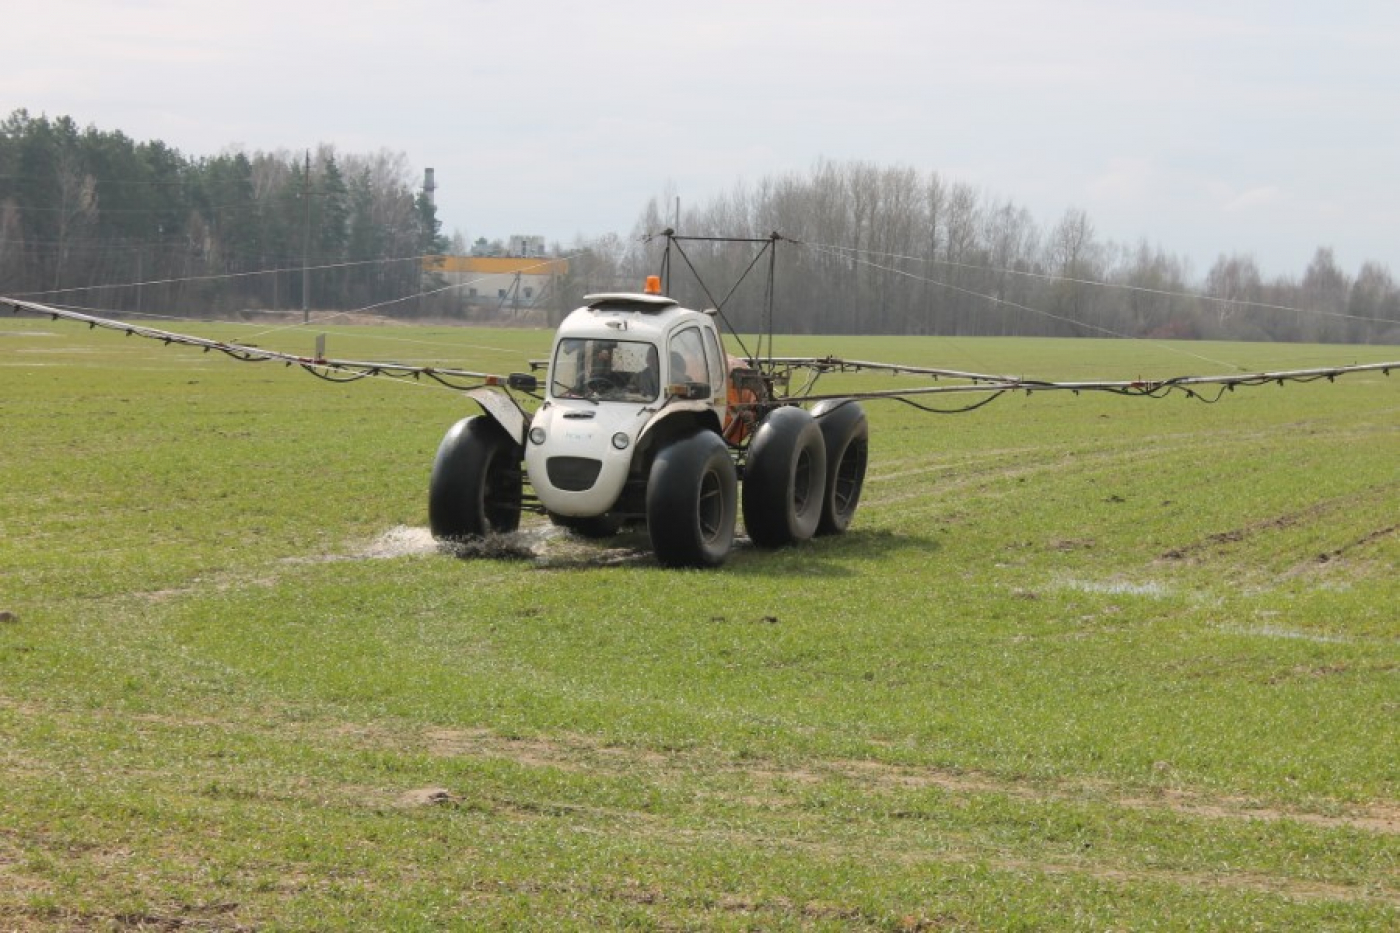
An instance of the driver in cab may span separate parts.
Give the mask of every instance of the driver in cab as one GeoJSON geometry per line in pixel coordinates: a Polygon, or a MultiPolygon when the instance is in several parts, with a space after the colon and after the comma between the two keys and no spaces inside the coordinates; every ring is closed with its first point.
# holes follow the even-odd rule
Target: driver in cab
{"type": "Polygon", "coordinates": [[[610,342],[600,342],[595,345],[587,365],[581,369],[577,390],[581,394],[596,394],[607,391],[615,387],[614,360],[615,345],[610,342]]]}

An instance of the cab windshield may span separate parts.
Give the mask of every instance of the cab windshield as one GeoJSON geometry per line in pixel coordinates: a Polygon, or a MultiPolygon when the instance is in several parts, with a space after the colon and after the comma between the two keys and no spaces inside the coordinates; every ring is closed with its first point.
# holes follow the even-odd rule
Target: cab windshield
{"type": "Polygon", "coordinates": [[[659,355],[655,346],[644,342],[574,338],[566,338],[559,342],[551,368],[550,394],[555,397],[634,402],[654,402],[659,394],[659,355]]]}

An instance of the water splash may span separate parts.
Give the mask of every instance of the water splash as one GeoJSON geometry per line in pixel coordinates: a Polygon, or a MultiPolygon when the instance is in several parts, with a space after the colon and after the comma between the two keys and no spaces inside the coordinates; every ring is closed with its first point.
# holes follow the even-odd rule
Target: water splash
{"type": "Polygon", "coordinates": [[[438,543],[427,528],[421,528],[405,526],[395,526],[386,531],[359,551],[357,556],[369,559],[389,559],[410,556],[434,554],[439,550],[438,543]]]}
{"type": "Polygon", "coordinates": [[[556,568],[612,565],[646,560],[651,556],[644,537],[625,532],[605,542],[584,539],[548,522],[526,524],[515,532],[462,541],[441,541],[434,538],[427,527],[393,526],[345,559],[386,559],[443,554],[465,559],[508,559],[532,561],[541,568],[556,568]]]}

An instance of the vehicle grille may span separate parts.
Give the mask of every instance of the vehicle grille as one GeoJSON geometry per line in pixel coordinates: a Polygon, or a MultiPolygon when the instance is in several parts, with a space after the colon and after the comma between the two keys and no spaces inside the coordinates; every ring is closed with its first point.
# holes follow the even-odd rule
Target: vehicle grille
{"type": "Polygon", "coordinates": [[[585,491],[593,486],[601,470],[602,462],[595,459],[575,457],[552,457],[547,460],[546,468],[549,481],[555,488],[566,491],[585,491]]]}

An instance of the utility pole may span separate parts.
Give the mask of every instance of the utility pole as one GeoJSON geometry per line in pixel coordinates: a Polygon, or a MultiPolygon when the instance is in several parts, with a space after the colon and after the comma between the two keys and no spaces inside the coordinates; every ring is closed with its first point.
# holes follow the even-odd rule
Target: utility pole
{"type": "Polygon", "coordinates": [[[144,277],[143,264],[144,243],[137,239],[136,258],[137,271],[136,294],[137,314],[139,318],[143,311],[143,281],[144,277]]]}
{"type": "Polygon", "coordinates": [[[309,251],[311,214],[310,205],[311,192],[310,187],[310,158],[308,149],[305,156],[305,163],[303,195],[304,205],[303,256],[302,283],[302,307],[304,318],[304,323],[309,323],[309,251]]]}

